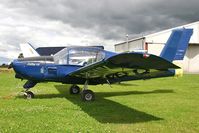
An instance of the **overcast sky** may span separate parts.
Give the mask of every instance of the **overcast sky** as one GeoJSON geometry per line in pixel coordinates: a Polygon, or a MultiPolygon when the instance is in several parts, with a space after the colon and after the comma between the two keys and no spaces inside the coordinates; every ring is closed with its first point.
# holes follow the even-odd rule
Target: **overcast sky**
{"type": "Polygon", "coordinates": [[[114,44],[125,40],[126,33],[131,38],[147,34],[185,24],[199,20],[199,0],[145,0],[0,0],[0,63],[17,57],[20,51],[19,47],[19,43],[30,42],[36,47],[43,46],[80,45],[96,45],[100,44],[104,45],[107,50],[114,50],[114,44]]]}

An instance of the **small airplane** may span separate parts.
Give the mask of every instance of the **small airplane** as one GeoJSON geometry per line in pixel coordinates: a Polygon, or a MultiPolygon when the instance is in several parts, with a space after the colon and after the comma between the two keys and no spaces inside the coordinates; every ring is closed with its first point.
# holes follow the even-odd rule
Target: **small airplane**
{"type": "Polygon", "coordinates": [[[172,63],[175,60],[183,60],[190,38],[193,33],[193,29],[184,29],[177,29],[173,30],[162,51],[159,57],[158,56],[144,52],[132,52],[116,53],[104,50],[100,48],[94,47],[68,47],[63,49],[54,55],[52,56],[43,56],[23,58],[17,59],[12,62],[10,66],[11,68],[12,66],[16,74],[15,77],[21,79],[27,79],[27,82],[23,85],[25,98],[29,99],[34,98],[34,94],[28,90],[33,87],[38,83],[43,82],[59,82],[65,84],[72,84],[69,90],[71,94],[80,94],[80,87],[76,84],[84,84],[83,89],[81,93],[81,97],[83,101],[93,101],[95,98],[94,92],[88,89],[88,85],[107,84],[117,83],[123,81],[147,79],[164,77],[175,76],[176,72],[174,71],[180,68],[180,67],[172,63]]]}

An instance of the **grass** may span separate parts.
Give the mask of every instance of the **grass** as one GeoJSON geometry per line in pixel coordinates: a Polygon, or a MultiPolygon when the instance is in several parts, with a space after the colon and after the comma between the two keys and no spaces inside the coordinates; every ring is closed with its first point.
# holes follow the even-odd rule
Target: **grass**
{"type": "Polygon", "coordinates": [[[16,80],[13,73],[4,73],[0,73],[0,132],[4,133],[5,132],[43,132],[41,133],[50,132],[97,132],[119,132],[126,133],[124,132],[153,133],[157,132],[168,133],[182,132],[189,133],[195,133],[199,132],[199,75],[185,75],[184,77],[176,79],[174,78],[166,78],[154,79],[143,81],[131,81],[116,85],[112,85],[112,89],[107,85],[88,86],[96,93],[96,100],[93,102],[82,102],[79,95],[70,95],[68,92],[69,85],[65,85],[56,83],[42,83],[33,88],[32,91],[36,94],[35,99],[29,100],[25,100],[20,96],[20,92],[25,81],[16,80]]]}

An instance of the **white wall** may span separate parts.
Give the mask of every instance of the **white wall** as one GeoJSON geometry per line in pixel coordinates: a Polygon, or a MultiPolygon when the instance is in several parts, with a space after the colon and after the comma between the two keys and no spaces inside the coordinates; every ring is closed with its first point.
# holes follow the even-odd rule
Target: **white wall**
{"type": "Polygon", "coordinates": [[[187,53],[188,62],[186,63],[187,65],[187,69],[185,69],[186,72],[193,73],[199,73],[199,45],[190,45],[188,50],[187,53]]]}
{"type": "Polygon", "coordinates": [[[145,39],[138,39],[132,42],[129,42],[129,51],[138,50],[145,49],[143,48],[144,40],[145,39]]]}
{"type": "Polygon", "coordinates": [[[127,43],[123,43],[123,44],[116,45],[115,48],[115,52],[121,53],[122,52],[128,51],[128,48],[127,43]]]}
{"type": "Polygon", "coordinates": [[[164,46],[164,44],[148,44],[148,53],[153,54],[159,56],[164,46]]]}

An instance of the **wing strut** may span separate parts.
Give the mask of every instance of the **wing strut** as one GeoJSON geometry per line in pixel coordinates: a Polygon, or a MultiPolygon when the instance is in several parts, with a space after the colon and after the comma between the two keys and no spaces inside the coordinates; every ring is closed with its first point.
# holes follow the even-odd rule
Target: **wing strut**
{"type": "Polygon", "coordinates": [[[112,88],[111,84],[107,78],[106,80],[107,82],[111,88],[112,88]]]}
{"type": "Polygon", "coordinates": [[[88,80],[86,80],[84,85],[83,90],[88,90],[88,80]]]}

